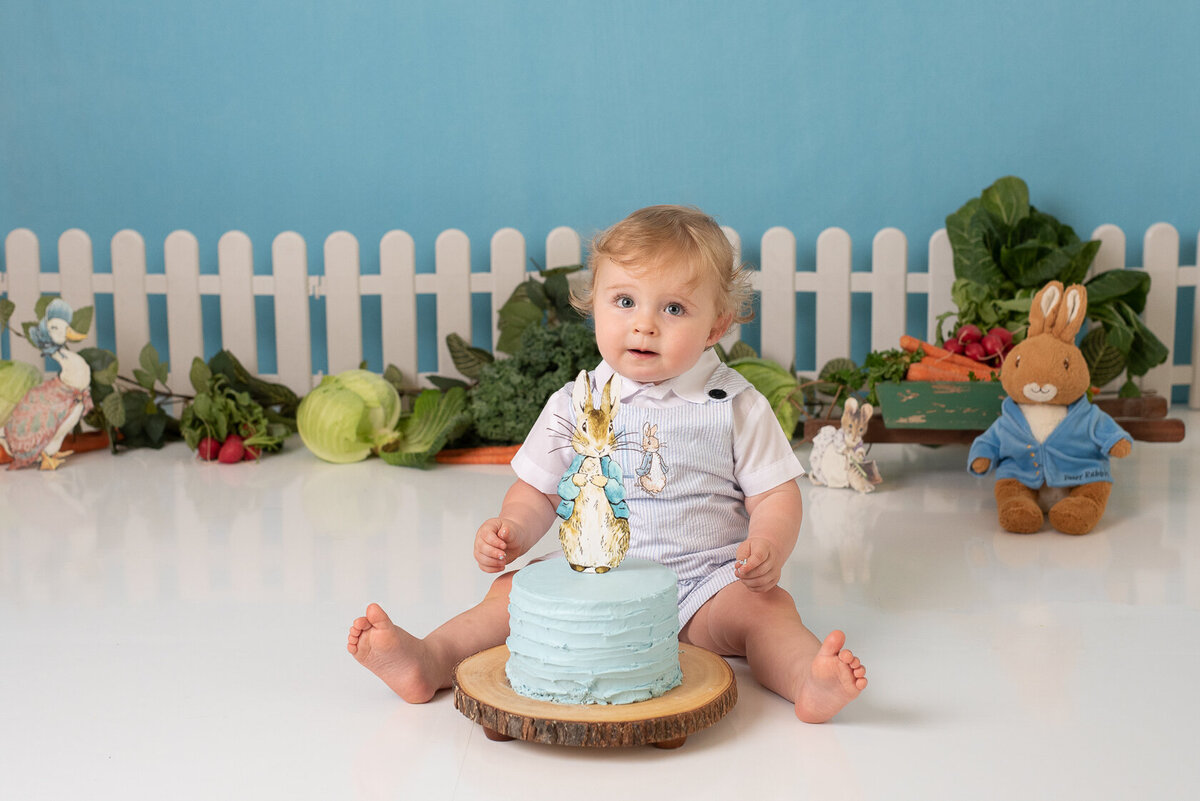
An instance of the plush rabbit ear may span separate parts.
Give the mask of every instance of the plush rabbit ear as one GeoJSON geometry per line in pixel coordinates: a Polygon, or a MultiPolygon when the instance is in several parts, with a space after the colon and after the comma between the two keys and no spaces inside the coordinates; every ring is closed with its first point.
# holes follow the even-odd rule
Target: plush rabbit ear
{"type": "Polygon", "coordinates": [[[858,409],[858,402],[856,398],[852,397],[848,397],[844,404],[844,411],[852,415],[856,413],[858,409]]]}
{"type": "Polygon", "coordinates": [[[861,405],[859,415],[864,423],[870,420],[874,410],[872,405],[868,403],[861,405]]]}
{"type": "Polygon", "coordinates": [[[575,380],[572,393],[572,399],[573,405],[578,413],[586,413],[592,409],[590,380],[586,371],[581,370],[575,380]]]}
{"type": "Polygon", "coordinates": [[[1030,320],[1027,332],[1027,338],[1046,332],[1049,328],[1049,321],[1054,320],[1054,312],[1063,296],[1063,285],[1057,281],[1051,281],[1035,294],[1030,311],[1030,320]]]}
{"type": "Polygon", "coordinates": [[[1087,297],[1086,288],[1081,285],[1076,284],[1065,289],[1063,302],[1059,306],[1057,312],[1048,328],[1054,336],[1072,344],[1085,319],[1087,304],[1087,297]]]}

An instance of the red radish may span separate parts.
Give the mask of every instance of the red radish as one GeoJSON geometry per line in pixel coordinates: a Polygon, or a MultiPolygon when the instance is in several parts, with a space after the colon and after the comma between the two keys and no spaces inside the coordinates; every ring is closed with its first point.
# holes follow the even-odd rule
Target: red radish
{"type": "Polygon", "coordinates": [[[197,449],[197,454],[200,459],[207,461],[211,461],[217,459],[221,445],[214,437],[204,437],[199,443],[197,449]]]}
{"type": "Polygon", "coordinates": [[[955,354],[964,354],[964,345],[958,339],[949,339],[944,344],[944,348],[948,351],[955,354]]]}
{"type": "Polygon", "coordinates": [[[243,441],[241,437],[235,434],[230,434],[221,446],[218,458],[221,463],[226,464],[236,463],[242,460],[244,453],[243,441]]]}
{"type": "Polygon", "coordinates": [[[996,326],[988,331],[988,336],[995,336],[999,338],[1004,350],[1009,349],[1013,343],[1013,336],[1011,331],[1001,326],[996,326]]]}
{"type": "Polygon", "coordinates": [[[244,461],[253,461],[258,459],[261,454],[261,448],[256,446],[245,446],[243,458],[244,461]]]}
{"type": "Polygon", "coordinates": [[[972,324],[967,324],[960,327],[956,333],[955,338],[965,345],[971,343],[977,342],[982,338],[983,334],[980,328],[972,324]]]}
{"type": "Polygon", "coordinates": [[[985,352],[990,356],[998,355],[1002,353],[1004,349],[1004,344],[1000,337],[994,334],[990,333],[981,338],[980,342],[985,352]]]}
{"type": "Polygon", "coordinates": [[[979,341],[974,341],[967,343],[964,347],[964,355],[977,361],[983,361],[987,356],[984,346],[979,341]]]}

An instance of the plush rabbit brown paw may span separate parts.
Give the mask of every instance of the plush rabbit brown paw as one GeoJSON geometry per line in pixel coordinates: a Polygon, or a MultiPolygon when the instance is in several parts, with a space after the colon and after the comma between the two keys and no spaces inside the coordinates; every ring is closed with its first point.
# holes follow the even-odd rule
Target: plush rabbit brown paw
{"type": "Polygon", "coordinates": [[[1013,533],[1035,533],[1042,528],[1047,511],[1052,527],[1066,534],[1088,534],[1102,518],[1112,486],[1109,457],[1123,458],[1131,452],[1132,438],[1110,416],[1086,400],[1091,378],[1084,357],[1074,342],[1086,315],[1087,295],[1082,284],[1066,287],[1054,280],[1041,289],[1033,298],[1027,337],[1009,353],[1001,369],[1001,383],[1008,396],[1003,402],[1001,416],[972,444],[968,457],[968,470],[982,476],[995,466],[997,477],[995,492],[1000,526],[1013,533]]]}

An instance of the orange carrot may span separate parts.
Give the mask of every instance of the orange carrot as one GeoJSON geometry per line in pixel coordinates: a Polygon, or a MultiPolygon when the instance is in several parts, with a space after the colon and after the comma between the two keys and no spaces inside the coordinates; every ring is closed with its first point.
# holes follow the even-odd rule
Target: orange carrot
{"type": "Polygon", "coordinates": [[[973,370],[982,377],[981,371],[993,372],[996,368],[962,355],[953,353],[945,349],[908,335],[901,335],[900,344],[902,349],[909,352],[915,352],[919,349],[923,351],[926,358],[931,358],[938,361],[962,366],[973,370]]]}
{"type": "Polygon", "coordinates": [[[977,380],[985,381],[992,378],[995,372],[983,365],[972,368],[965,367],[942,360],[925,358],[918,362],[911,364],[906,373],[906,379],[914,381],[969,381],[973,375],[977,380]]]}
{"type": "Polygon", "coordinates": [[[509,464],[521,445],[504,445],[502,446],[484,446],[472,448],[450,449],[441,451],[435,456],[436,462],[450,464],[509,464]]]}

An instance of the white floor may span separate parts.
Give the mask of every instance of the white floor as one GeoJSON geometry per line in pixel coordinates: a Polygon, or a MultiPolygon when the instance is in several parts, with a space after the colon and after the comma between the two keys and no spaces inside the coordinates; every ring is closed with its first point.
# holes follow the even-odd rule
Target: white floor
{"type": "Polygon", "coordinates": [[[869,669],[870,688],[831,725],[797,723],[787,702],[758,688],[738,659],[739,703],[726,718],[677,749],[581,750],[516,742],[494,743],[453,708],[449,692],[422,706],[406,706],[344,651],[347,624],[375,599],[418,635],[478,599],[490,581],[469,555],[476,525],[495,510],[510,478],[505,467],[440,467],[428,472],[391,468],[376,460],[344,467],[320,463],[298,444],[258,465],[224,466],[194,462],[186,448],[78,455],[56,473],[0,472],[0,799],[635,799],[639,798],[1060,799],[1191,798],[1200,780],[1200,449],[1196,445],[1200,414],[1175,407],[1192,432],[1182,444],[1137,443],[1132,457],[1116,464],[1117,482],[1107,516],[1088,537],[1004,535],[997,528],[989,482],[966,475],[964,447],[875,446],[885,484],[872,496],[804,486],[806,511],[801,540],[783,576],[811,628],[820,633],[841,626],[869,669]]]}

